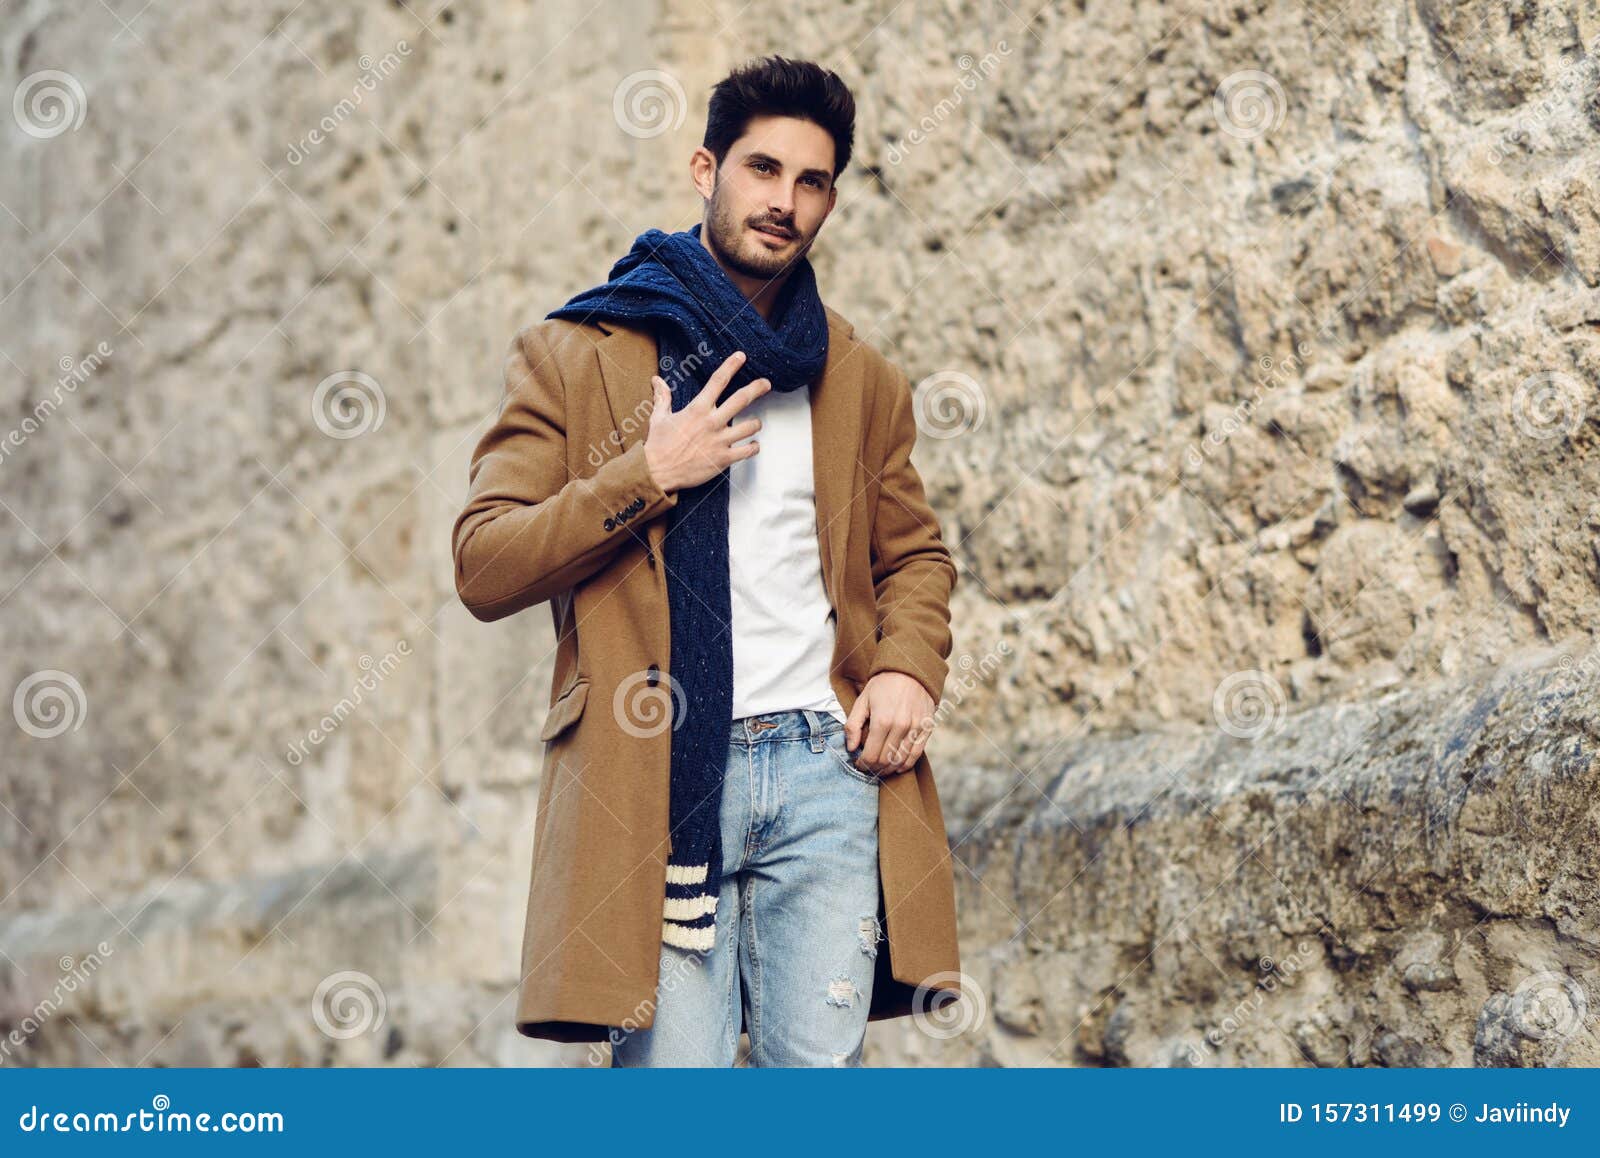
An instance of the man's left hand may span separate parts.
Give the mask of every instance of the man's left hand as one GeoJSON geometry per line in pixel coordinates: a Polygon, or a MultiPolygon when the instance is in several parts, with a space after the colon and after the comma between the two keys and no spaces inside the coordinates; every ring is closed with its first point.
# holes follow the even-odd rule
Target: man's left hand
{"type": "Polygon", "coordinates": [[[846,741],[851,752],[861,746],[865,735],[865,748],[855,762],[862,770],[885,776],[909,771],[921,756],[932,730],[934,702],[919,680],[900,672],[884,671],[871,678],[858,696],[846,721],[846,741]]]}

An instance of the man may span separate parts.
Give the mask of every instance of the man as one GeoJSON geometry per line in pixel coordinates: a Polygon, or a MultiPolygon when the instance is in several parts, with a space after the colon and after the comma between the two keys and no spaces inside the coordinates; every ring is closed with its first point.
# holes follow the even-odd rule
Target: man
{"type": "Polygon", "coordinates": [[[502,411],[472,456],[470,495],[453,535],[458,594],[486,622],[550,600],[557,643],[516,1023],[523,1034],[565,1041],[611,1039],[614,1065],[733,1065],[742,1029],[755,1065],[859,1065],[867,1020],[902,1015],[960,995],[950,854],[925,746],[950,655],[949,600],[956,572],[910,457],[916,434],[909,380],[821,302],[807,253],[832,208],[853,141],[854,100],[840,79],[814,64],[769,57],[735,72],[713,89],[703,145],[690,158],[690,176],[705,202],[704,219],[687,232],[646,231],[601,284],[519,333],[510,350],[502,411]]]}

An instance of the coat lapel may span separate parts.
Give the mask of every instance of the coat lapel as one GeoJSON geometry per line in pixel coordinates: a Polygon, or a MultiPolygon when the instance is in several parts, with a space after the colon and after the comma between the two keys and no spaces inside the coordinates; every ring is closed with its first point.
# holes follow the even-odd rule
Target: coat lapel
{"type": "MultiPolygon", "coordinates": [[[[863,359],[854,352],[853,326],[828,308],[829,348],[823,374],[810,390],[815,500],[820,553],[826,589],[836,612],[851,521],[849,511],[860,454],[863,402],[863,359]]],[[[652,400],[651,377],[658,372],[658,347],[650,332],[605,321],[596,322],[607,335],[597,345],[603,384],[619,441],[619,454],[647,437],[652,400]]],[[[656,519],[646,528],[650,542],[658,549],[665,530],[666,519],[656,519]]]]}

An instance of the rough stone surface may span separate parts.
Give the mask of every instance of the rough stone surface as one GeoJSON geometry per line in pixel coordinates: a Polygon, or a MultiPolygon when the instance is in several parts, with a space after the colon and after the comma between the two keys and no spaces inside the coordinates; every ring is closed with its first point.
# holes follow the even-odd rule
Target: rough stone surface
{"type": "MultiPolygon", "coordinates": [[[[1460,686],[1397,690],[1360,703],[1324,705],[1292,716],[1270,715],[1239,735],[1187,726],[1067,743],[1031,792],[975,792],[954,802],[955,824],[968,834],[961,848],[964,966],[986,999],[947,1023],[975,1030],[941,1042],[940,1064],[1298,1065],[1595,1065],[1600,1055],[1592,1003],[1600,988],[1600,884],[1592,851],[1600,835],[1595,754],[1600,732],[1600,651],[1583,655],[1532,655],[1460,686]]],[[[908,1057],[929,1055],[910,1040],[908,1057]]]]}
{"type": "Polygon", "coordinates": [[[1600,4],[1417,0],[971,4],[716,3],[75,6],[14,0],[0,25],[0,96],[53,83],[73,128],[16,109],[0,127],[0,635],[16,726],[0,744],[0,1029],[21,1033],[0,1064],[595,1064],[602,1056],[516,1037],[510,1021],[553,640],[543,611],[483,626],[455,602],[447,544],[473,442],[497,409],[501,358],[513,329],[595,280],[639,231],[698,219],[685,171],[710,84],[744,57],[778,49],[837,67],[859,99],[857,153],[815,257],[826,297],[927,390],[917,459],[959,561],[955,661],[933,753],[958,850],[965,962],[982,1009],[873,1027],[868,1060],[964,1064],[1597,1064],[1592,639],[1600,574],[1600,169],[1600,4]],[[656,106],[613,98],[664,83],[669,131],[652,134],[656,106]]]}

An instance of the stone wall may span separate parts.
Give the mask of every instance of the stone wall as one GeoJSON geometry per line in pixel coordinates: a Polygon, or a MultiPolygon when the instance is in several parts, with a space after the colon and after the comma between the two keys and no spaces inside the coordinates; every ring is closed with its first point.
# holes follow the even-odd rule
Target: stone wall
{"type": "Polygon", "coordinates": [[[0,1064],[592,1064],[590,1051],[518,1039],[510,1022],[553,640],[544,611],[479,625],[455,602],[447,543],[474,441],[498,408],[500,359],[513,329],[596,279],[638,232],[699,218],[686,170],[710,84],[745,57],[779,49],[836,67],[858,95],[857,155],[814,256],[826,299],[926,388],[917,460],[959,559],[955,662],[933,754],[959,859],[965,967],[982,999],[957,1016],[875,1026],[871,1058],[945,1064],[1596,1064],[1593,704],[1600,358],[1600,4],[1343,0],[1005,5],[672,2],[73,6],[15,0],[0,30],[0,91],[17,97],[0,133],[1,353],[0,629],[17,726],[0,747],[0,1021],[27,1032],[0,1064]]]}

